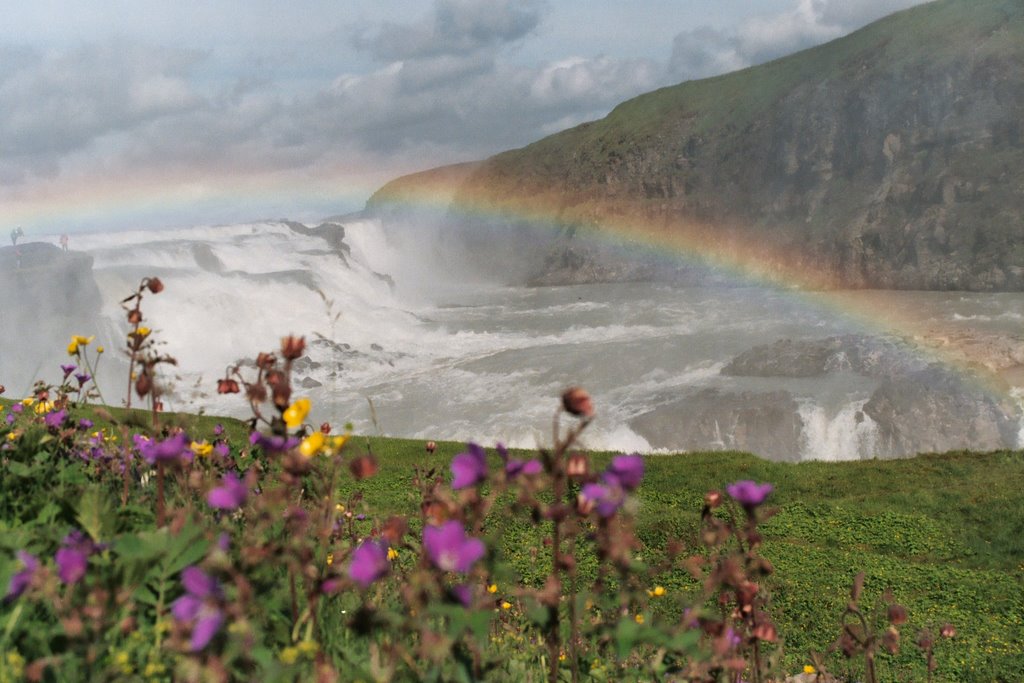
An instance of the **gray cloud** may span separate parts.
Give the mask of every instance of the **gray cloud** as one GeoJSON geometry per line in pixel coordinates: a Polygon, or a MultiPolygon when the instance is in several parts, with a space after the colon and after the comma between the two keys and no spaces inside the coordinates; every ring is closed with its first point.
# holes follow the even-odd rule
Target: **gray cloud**
{"type": "Polygon", "coordinates": [[[795,0],[789,9],[776,15],[749,19],[730,31],[724,31],[708,27],[701,27],[680,33],[674,39],[669,71],[677,78],[687,79],[702,78],[760,63],[831,40],[895,11],[919,4],[922,0],[795,0]]]}
{"type": "Polygon", "coordinates": [[[375,34],[356,38],[357,46],[370,51],[381,61],[394,61],[446,55],[463,55],[481,50],[494,49],[523,38],[539,25],[544,4],[536,0],[435,0],[431,14],[427,18],[411,24],[384,23],[375,34]]]}

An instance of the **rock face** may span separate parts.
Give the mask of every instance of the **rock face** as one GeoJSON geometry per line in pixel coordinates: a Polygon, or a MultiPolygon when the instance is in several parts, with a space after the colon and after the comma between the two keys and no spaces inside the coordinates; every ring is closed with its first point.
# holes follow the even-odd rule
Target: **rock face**
{"type": "Polygon", "coordinates": [[[982,451],[1016,447],[1020,410],[1014,406],[1000,405],[990,396],[938,367],[934,366],[902,377],[885,380],[864,406],[864,412],[878,424],[881,448],[888,454],[898,456],[911,455],[921,452],[967,449],[982,451]]]}
{"type": "Polygon", "coordinates": [[[895,339],[852,334],[817,340],[780,340],[771,344],[754,347],[733,359],[721,371],[722,375],[757,377],[814,377],[833,371],[848,371],[874,378],[901,376],[924,369],[927,365],[910,345],[895,339]]]}
{"type": "Polygon", "coordinates": [[[705,389],[641,415],[630,422],[631,428],[644,437],[652,447],[688,450],[734,450],[756,452],[767,459],[791,461],[799,460],[801,432],[803,428],[796,401],[787,391],[759,392],[726,392],[715,389],[705,389]]]}
{"type": "Polygon", "coordinates": [[[533,277],[547,282],[636,277],[644,268],[621,263],[646,257],[629,243],[651,241],[718,257],[768,277],[806,286],[984,290],[1024,290],[1024,5],[1017,0],[937,0],[891,16],[839,40],[743,71],[662,89],[625,102],[605,117],[454,172],[421,175],[387,185],[371,203],[382,208],[389,198],[415,195],[417,184],[447,179],[455,185],[452,222],[466,225],[466,235],[518,235],[522,252],[534,265],[533,277]],[[627,236],[618,268],[610,267],[590,227],[627,236]],[[473,207],[473,214],[460,216],[459,207],[473,207]]]}
{"type": "MultiPolygon", "coordinates": [[[[1019,406],[998,398],[996,393],[986,388],[986,383],[996,382],[998,375],[984,365],[976,365],[977,375],[966,375],[947,366],[923,361],[910,344],[901,340],[860,335],[846,335],[818,340],[781,340],[743,352],[724,367],[721,374],[756,377],[813,377],[836,371],[846,371],[881,380],[862,410],[877,425],[876,456],[899,457],[924,452],[962,449],[991,450],[1017,447],[1021,410],[1019,406]]],[[[1002,345],[987,337],[976,343],[993,350],[995,360],[1006,360],[1000,352],[1008,349],[1009,341],[1002,345]]]]}

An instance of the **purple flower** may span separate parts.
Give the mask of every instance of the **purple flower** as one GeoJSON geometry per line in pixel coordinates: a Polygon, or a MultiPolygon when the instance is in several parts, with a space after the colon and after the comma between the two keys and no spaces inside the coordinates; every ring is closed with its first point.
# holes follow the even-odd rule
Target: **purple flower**
{"type": "Polygon", "coordinates": [[[644,473],[644,462],[642,457],[637,454],[615,456],[603,474],[603,479],[609,483],[614,483],[629,491],[635,490],[641,483],[644,473]]]}
{"type": "Polygon", "coordinates": [[[81,418],[78,423],[78,429],[85,431],[91,429],[94,427],[93,421],[86,418],[81,418]]]}
{"type": "MultiPolygon", "coordinates": [[[[8,414],[5,419],[8,425],[13,424],[16,418],[14,414],[8,414]]],[[[13,411],[13,406],[12,409],[13,411]]]]}
{"type": "Polygon", "coordinates": [[[622,505],[624,500],[623,490],[616,485],[589,483],[583,486],[578,497],[578,506],[584,514],[589,513],[590,510],[595,509],[600,517],[608,518],[614,515],[622,505]]]}
{"type": "Polygon", "coordinates": [[[487,475],[487,465],[485,452],[482,447],[474,443],[468,443],[468,450],[455,456],[451,463],[451,470],[453,475],[452,488],[459,489],[474,485],[485,479],[487,475]]]}
{"type": "Polygon", "coordinates": [[[65,584],[75,584],[84,577],[87,569],[89,556],[97,551],[97,546],[79,530],[72,530],[62,541],[62,548],[56,552],[55,559],[58,569],[58,575],[65,584]]]}
{"type": "Polygon", "coordinates": [[[467,536],[463,524],[453,519],[439,526],[426,526],[423,531],[423,543],[429,558],[438,569],[463,573],[468,572],[474,563],[485,554],[485,546],[481,540],[467,536]]]}
{"type": "Polygon", "coordinates": [[[150,464],[154,464],[158,462],[168,462],[177,460],[192,453],[189,447],[189,440],[183,432],[179,432],[162,441],[150,440],[137,440],[136,443],[143,458],[150,464]]]}
{"type": "Polygon", "coordinates": [[[245,502],[248,494],[248,488],[234,472],[228,471],[222,477],[222,485],[209,491],[207,498],[208,504],[215,509],[228,510],[235,510],[245,502]]]}
{"type": "Polygon", "coordinates": [[[68,414],[65,409],[61,409],[61,410],[48,413],[44,417],[44,422],[47,427],[57,429],[61,427],[67,418],[68,414]]]}
{"type": "Polygon", "coordinates": [[[503,444],[500,443],[495,446],[497,451],[505,463],[504,470],[507,478],[512,479],[520,475],[535,475],[543,472],[543,465],[539,460],[533,459],[528,461],[524,461],[520,459],[510,458],[508,451],[503,444]]]}
{"type": "Polygon", "coordinates": [[[17,403],[11,406],[11,412],[17,414],[23,413],[24,408],[23,404],[17,403]]]}
{"type": "Polygon", "coordinates": [[[69,364],[67,365],[60,365],[65,380],[77,369],[77,366],[73,364],[69,364]]]}
{"type": "Polygon", "coordinates": [[[380,540],[366,540],[357,547],[353,553],[349,567],[349,576],[364,589],[368,588],[372,583],[387,574],[390,570],[390,564],[388,560],[388,545],[380,540]]]}
{"type": "Polygon", "coordinates": [[[81,388],[87,382],[91,379],[91,375],[84,373],[79,373],[74,376],[81,388]]]}
{"type": "Polygon", "coordinates": [[[16,555],[23,565],[23,569],[13,575],[10,579],[7,592],[4,598],[5,602],[18,598],[30,585],[35,573],[38,569],[39,565],[38,558],[31,554],[23,550],[19,550],[16,555]]]}
{"type": "Polygon", "coordinates": [[[728,485],[726,488],[727,494],[749,511],[763,503],[768,496],[773,490],[773,485],[769,483],[759,484],[751,480],[742,480],[728,485]]]}
{"type": "Polygon", "coordinates": [[[173,602],[171,611],[176,620],[183,624],[191,623],[192,627],[190,647],[193,652],[201,651],[217,633],[223,621],[223,613],[219,605],[222,598],[219,583],[196,566],[185,567],[181,574],[181,580],[186,593],[173,602]]]}
{"type": "Polygon", "coordinates": [[[505,467],[506,476],[510,479],[520,475],[533,475],[540,474],[543,470],[543,465],[539,460],[533,459],[526,461],[513,458],[506,462],[505,467]]]}
{"type": "Polygon", "coordinates": [[[288,451],[296,447],[299,443],[299,439],[294,437],[288,437],[269,435],[265,435],[258,432],[253,432],[250,436],[250,443],[261,448],[268,453],[279,453],[288,451]]]}
{"type": "Polygon", "coordinates": [[[473,588],[469,585],[463,584],[459,584],[449,588],[449,594],[459,603],[468,609],[472,604],[473,598],[473,588]]]}
{"type": "Polygon", "coordinates": [[[219,441],[214,444],[213,451],[218,457],[222,458],[226,458],[230,454],[230,450],[228,444],[222,441],[219,441]]]}
{"type": "Polygon", "coordinates": [[[214,436],[218,437],[222,435],[224,431],[224,427],[219,423],[214,426],[213,431],[214,436]]]}

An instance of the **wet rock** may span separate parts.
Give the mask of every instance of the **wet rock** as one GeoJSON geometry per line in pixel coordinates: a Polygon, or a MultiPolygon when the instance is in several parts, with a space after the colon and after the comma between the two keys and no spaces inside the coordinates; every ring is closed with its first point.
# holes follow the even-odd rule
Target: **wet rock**
{"type": "Polygon", "coordinates": [[[312,378],[307,376],[301,380],[300,385],[303,389],[308,389],[317,388],[323,386],[322,383],[312,378]]]}
{"type": "Polygon", "coordinates": [[[752,452],[768,459],[794,461],[799,459],[801,433],[804,425],[798,411],[798,405],[791,394],[785,391],[759,392],[726,392],[715,389],[705,389],[661,406],[632,420],[629,425],[655,448],[668,448],[691,451],[698,450],[735,450],[752,452]]]}
{"type": "Polygon", "coordinates": [[[879,434],[878,445],[883,454],[889,456],[908,456],[923,452],[938,452],[960,449],[983,451],[1016,447],[1018,425],[1021,416],[1019,407],[997,399],[974,382],[956,375],[938,365],[932,365],[923,370],[884,380],[862,409],[877,425],[879,434]]]}
{"type": "Polygon", "coordinates": [[[921,371],[927,364],[919,358],[910,344],[894,338],[850,334],[815,340],[779,340],[774,343],[755,347],[738,355],[722,369],[721,374],[732,376],[771,377],[814,377],[834,371],[849,371],[869,377],[881,378],[921,371]]]}
{"type": "Polygon", "coordinates": [[[212,247],[208,244],[202,243],[196,243],[191,246],[192,255],[198,267],[206,272],[221,273],[224,271],[224,265],[213,251],[212,247]]]}

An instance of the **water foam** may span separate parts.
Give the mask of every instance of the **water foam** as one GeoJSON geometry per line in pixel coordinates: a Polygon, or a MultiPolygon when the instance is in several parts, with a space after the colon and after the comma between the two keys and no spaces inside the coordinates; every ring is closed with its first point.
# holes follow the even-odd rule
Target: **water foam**
{"type": "Polygon", "coordinates": [[[835,415],[829,415],[825,408],[811,401],[802,401],[797,410],[803,422],[803,429],[801,435],[801,460],[846,461],[874,457],[878,436],[877,424],[862,409],[869,399],[863,399],[847,403],[835,415]]]}

